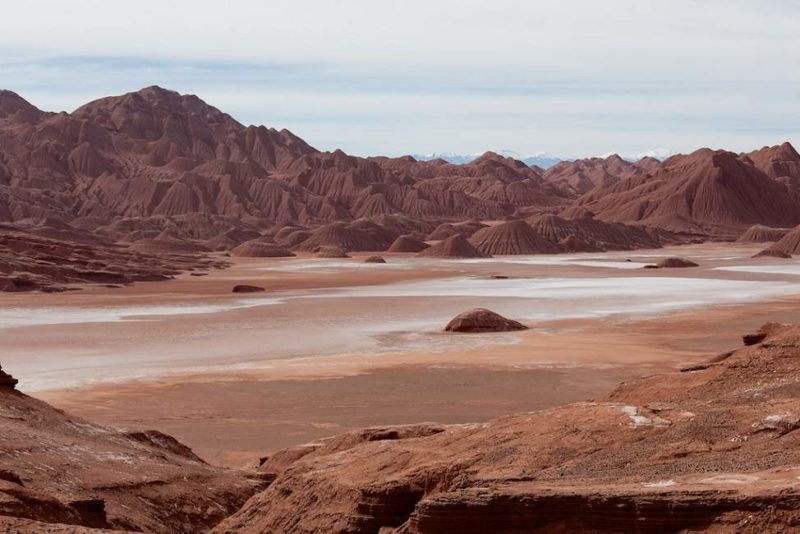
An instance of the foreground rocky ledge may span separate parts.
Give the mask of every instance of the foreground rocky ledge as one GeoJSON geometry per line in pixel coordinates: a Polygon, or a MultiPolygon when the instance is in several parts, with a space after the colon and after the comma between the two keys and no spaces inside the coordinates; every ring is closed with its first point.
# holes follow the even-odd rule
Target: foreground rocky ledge
{"type": "Polygon", "coordinates": [[[604,399],[506,417],[484,424],[440,425],[430,423],[359,430],[282,451],[264,459],[256,472],[231,471],[209,466],[176,440],[158,432],[126,432],[78,420],[5,386],[0,389],[0,527],[13,531],[88,532],[95,528],[151,532],[282,533],[341,532],[345,533],[594,532],[662,533],[683,531],[777,533],[800,529],[800,327],[769,324],[742,339],[749,345],[676,372],[624,383],[604,399]]]}
{"type": "Polygon", "coordinates": [[[206,530],[238,509],[252,494],[266,486],[263,475],[226,470],[209,466],[173,438],[156,431],[132,432],[96,425],[68,415],[9,387],[0,386],[0,532],[85,532],[80,527],[163,533],[198,532],[206,530]]]}
{"type": "Polygon", "coordinates": [[[421,425],[356,432],[280,453],[262,463],[261,470],[277,480],[217,527],[216,532],[464,533],[469,532],[678,532],[682,530],[724,532],[786,532],[800,527],[800,416],[800,328],[770,325],[763,341],[686,370],[623,384],[605,399],[503,418],[487,424],[437,426],[421,425]]]}

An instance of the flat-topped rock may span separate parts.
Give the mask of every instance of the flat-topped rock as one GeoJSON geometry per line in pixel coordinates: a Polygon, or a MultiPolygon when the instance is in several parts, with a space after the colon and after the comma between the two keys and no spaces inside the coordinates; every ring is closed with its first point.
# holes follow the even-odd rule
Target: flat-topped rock
{"type": "Polygon", "coordinates": [[[517,321],[509,319],[487,309],[477,308],[462,313],[458,315],[449,322],[445,328],[445,331],[452,332],[464,332],[468,333],[487,332],[498,332],[515,331],[527,329],[528,327],[517,321]]]}
{"type": "Polygon", "coordinates": [[[699,265],[692,261],[683,258],[675,257],[666,258],[653,265],[646,265],[645,268],[655,269],[672,268],[683,268],[698,267],[699,265]]]}

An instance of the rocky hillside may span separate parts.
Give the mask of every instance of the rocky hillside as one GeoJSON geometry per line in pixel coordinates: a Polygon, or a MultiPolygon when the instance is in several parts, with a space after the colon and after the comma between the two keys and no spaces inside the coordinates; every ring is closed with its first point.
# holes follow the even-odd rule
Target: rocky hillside
{"type": "Polygon", "coordinates": [[[791,531],[800,525],[800,328],[766,324],[764,330],[744,338],[748,346],[683,371],[623,384],[605,399],[508,417],[485,424],[441,426],[433,424],[363,430],[279,453],[263,463],[262,472],[278,477],[269,488],[251,499],[242,509],[217,527],[219,533],[253,532],[444,533],[493,532],[626,532],[655,533],[689,531],[774,533],[791,531]]]}
{"type": "Polygon", "coordinates": [[[0,369],[0,513],[0,529],[4,532],[85,532],[69,526],[162,533],[195,532],[206,530],[235,511],[253,494],[267,485],[264,474],[229,471],[209,466],[173,438],[156,431],[132,432],[97,425],[66,414],[15,390],[13,380],[0,369]]]}
{"type": "MultiPolygon", "coordinates": [[[[262,234],[273,238],[286,227],[309,232],[320,226],[368,219],[382,226],[387,217],[406,218],[405,233],[425,237],[422,226],[478,220],[524,219],[553,213],[569,219],[590,217],[703,238],[736,237],[751,226],[790,227],[800,223],[800,156],[788,143],[740,155],[703,149],[687,156],[675,156],[662,163],[649,157],[632,164],[617,156],[558,163],[545,172],[520,161],[489,152],[465,165],[454,165],[443,160],[417,161],[413,158],[355,157],[340,151],[320,152],[289,131],[244,125],[196,97],[152,86],[133,93],[93,101],[70,113],[45,113],[11,91],[0,91],[0,221],[30,230],[55,228],[64,236],[129,243],[151,252],[180,250],[182,243],[225,251],[262,234]]],[[[295,234],[289,248],[301,245],[301,234],[295,234]]]]}

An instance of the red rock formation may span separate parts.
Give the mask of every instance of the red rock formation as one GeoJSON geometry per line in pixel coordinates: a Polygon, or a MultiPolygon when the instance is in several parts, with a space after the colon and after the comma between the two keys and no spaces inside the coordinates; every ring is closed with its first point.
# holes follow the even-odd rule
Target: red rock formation
{"type": "Polygon", "coordinates": [[[370,256],[366,258],[365,257],[364,263],[371,263],[384,264],[387,262],[386,261],[383,257],[379,256],[370,256]]]}
{"type": "Polygon", "coordinates": [[[70,284],[125,284],[138,281],[156,281],[169,279],[182,271],[225,267],[227,263],[194,254],[177,255],[161,253],[157,255],[141,253],[107,243],[87,244],[43,238],[16,228],[0,225],[0,291],[63,291],[70,284]]]}
{"type": "Polygon", "coordinates": [[[205,531],[236,510],[255,492],[266,487],[263,475],[210,467],[172,437],[153,431],[130,433],[107,426],[99,426],[72,416],[7,387],[0,387],[0,412],[4,413],[0,441],[0,525],[11,525],[10,532],[85,532],[79,527],[160,533],[194,532],[205,531]]]}
{"type": "Polygon", "coordinates": [[[465,238],[461,235],[457,234],[426,249],[418,253],[418,256],[425,257],[458,258],[485,258],[489,256],[476,248],[465,238]]]}
{"type": "Polygon", "coordinates": [[[562,252],[559,247],[544,238],[530,227],[525,221],[517,220],[484,228],[476,232],[469,240],[477,249],[488,255],[544,254],[552,254],[562,252]]]}
{"type": "Polygon", "coordinates": [[[324,258],[329,258],[333,259],[340,258],[350,258],[346,251],[340,247],[332,246],[330,247],[319,247],[316,251],[317,257],[324,258]]]}
{"type": "Polygon", "coordinates": [[[241,284],[239,285],[235,285],[232,289],[232,293],[253,293],[262,292],[266,291],[265,288],[258,286],[241,284]]]}
{"type": "Polygon", "coordinates": [[[637,163],[631,163],[614,154],[606,158],[591,158],[560,162],[545,171],[544,178],[549,182],[572,191],[577,194],[583,194],[597,187],[604,187],[612,185],[625,178],[642,175],[656,168],[660,162],[650,159],[642,160],[641,165],[637,163]]]}
{"type": "Polygon", "coordinates": [[[279,460],[264,467],[276,481],[217,527],[214,532],[294,531],[300,534],[323,531],[408,533],[626,532],[653,533],[687,531],[773,533],[793,531],[800,518],[800,493],[797,488],[797,467],[800,463],[800,396],[800,327],[771,328],[759,345],[745,347],[684,370],[624,383],[604,399],[507,417],[485,424],[438,426],[426,433],[381,429],[382,437],[372,441],[353,433],[274,455],[279,460]]]}
{"type": "Polygon", "coordinates": [[[626,178],[615,184],[590,191],[577,201],[578,205],[594,213],[601,220],[644,224],[675,232],[736,237],[747,227],[757,224],[779,227],[796,226],[800,221],[797,198],[786,185],[769,177],[755,166],[750,159],[728,152],[702,149],[686,156],[674,156],[665,161],[659,169],[651,174],[626,178]]]}
{"type": "Polygon", "coordinates": [[[770,247],[768,247],[768,250],[780,252],[791,255],[800,254],[800,225],[790,231],[770,247]]]}
{"type": "Polygon", "coordinates": [[[671,258],[666,258],[660,261],[652,266],[647,266],[647,267],[660,269],[665,268],[685,268],[696,267],[699,265],[692,261],[683,258],[673,257],[671,258]]]}
{"type": "MultiPolygon", "coordinates": [[[[521,163],[490,154],[466,166],[442,166],[405,159],[357,158],[339,152],[321,153],[287,131],[245,126],[194,96],[152,87],[133,93],[94,101],[69,114],[43,113],[13,93],[3,92],[0,120],[0,220],[19,222],[29,218],[62,217],[67,221],[91,220],[93,229],[119,239],[126,236],[114,232],[115,221],[162,217],[183,233],[193,233],[198,220],[187,216],[200,213],[216,223],[257,231],[289,224],[320,224],[372,216],[394,234],[431,232],[430,219],[500,218],[525,205],[562,205],[567,199],[521,163]]],[[[220,228],[205,241],[222,233],[220,228]]]]}
{"type": "Polygon", "coordinates": [[[429,245],[411,235],[402,235],[397,238],[387,250],[387,252],[396,253],[413,253],[420,252],[429,247],[429,245]]]}
{"type": "Polygon", "coordinates": [[[283,247],[274,243],[265,242],[259,239],[247,241],[231,250],[231,255],[243,257],[293,257],[295,254],[283,247]]]}
{"type": "Polygon", "coordinates": [[[791,255],[783,251],[770,249],[769,248],[758,252],[751,257],[754,258],[759,258],[763,257],[785,259],[789,259],[793,257],[791,255]]]}
{"type": "Polygon", "coordinates": [[[778,241],[790,231],[790,229],[778,228],[772,228],[761,225],[753,225],[737,239],[738,242],[749,243],[774,242],[778,241]]]}
{"type": "Polygon", "coordinates": [[[397,236],[394,234],[370,221],[363,220],[351,223],[339,222],[320,227],[313,231],[310,236],[294,248],[299,251],[313,252],[323,247],[333,247],[340,248],[345,251],[384,251],[389,247],[397,236]]]}
{"type": "Polygon", "coordinates": [[[660,240],[644,228],[620,223],[609,223],[589,217],[566,219],[556,215],[548,214],[539,216],[534,216],[528,219],[533,230],[552,243],[563,243],[569,251],[630,250],[641,248],[661,248],[660,240]],[[570,250],[570,247],[584,248],[586,250],[570,250]],[[572,242],[564,242],[568,239],[572,242]]]}
{"type": "Polygon", "coordinates": [[[517,321],[509,319],[489,310],[481,308],[477,308],[462,313],[453,318],[445,327],[445,331],[452,332],[472,333],[485,332],[500,332],[515,331],[527,329],[525,325],[517,321]]]}

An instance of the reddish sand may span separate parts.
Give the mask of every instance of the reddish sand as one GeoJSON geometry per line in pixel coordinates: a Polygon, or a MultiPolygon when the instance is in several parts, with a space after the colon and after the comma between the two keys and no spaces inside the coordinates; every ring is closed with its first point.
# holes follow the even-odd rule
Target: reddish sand
{"type": "MultiPolygon", "coordinates": [[[[192,350],[218,348],[240,357],[258,349],[259,341],[234,330],[221,339],[215,329],[223,315],[179,316],[154,322],[138,321],[107,323],[100,328],[83,325],[61,325],[10,329],[3,333],[11,353],[25,351],[48,365],[47,352],[79,356],[86,344],[114,351],[114,357],[124,358],[129,345],[143,343],[154,353],[170,355],[174,360],[170,374],[151,379],[36,392],[40,398],[88,419],[136,429],[152,427],[176,436],[212,462],[228,465],[252,465],[258,457],[278,449],[364,426],[429,421],[452,423],[483,421],[506,414],[602,396],[621,381],[694,363],[738,344],[740,335],[767,321],[794,321],[799,297],[789,296],[760,303],[709,308],[629,320],[581,319],[537,324],[533,330],[513,333],[512,343],[502,333],[495,343],[461,334],[452,350],[419,348],[401,353],[362,354],[254,360],[252,365],[237,367],[235,360],[220,358],[218,366],[205,370],[192,361],[192,350]],[[207,328],[209,336],[191,337],[207,328]]],[[[209,298],[228,299],[234,283],[255,283],[271,291],[365,285],[449,276],[468,267],[474,274],[531,272],[532,266],[447,264],[422,270],[392,268],[397,256],[387,255],[388,264],[366,269],[339,269],[288,272],[256,270],[267,261],[272,265],[284,260],[237,259],[234,268],[201,277],[184,276],[172,282],[139,285],[119,290],[96,288],[68,296],[71,304],[97,305],[142,304],[176,299],[190,303],[209,298]]],[[[361,303],[334,298],[311,309],[300,301],[282,311],[272,306],[225,312],[239,322],[260,321],[265,314],[307,313],[309,330],[289,337],[314,342],[314,326],[320,318],[353,311],[361,303]]],[[[668,276],[688,276],[701,271],[722,279],[731,274],[705,268],[671,271],[668,276]]],[[[37,303],[44,307],[66,304],[65,295],[37,295],[37,303]]],[[[568,272],[612,276],[614,270],[572,266],[568,272]]],[[[563,266],[536,266],[536,273],[565,274],[563,266]]],[[[392,306],[414,306],[413,302],[390,301],[392,306]]],[[[637,276],[654,276],[649,270],[637,269],[637,276]]],[[[261,354],[268,354],[271,347],[260,345],[261,354]]],[[[14,295],[5,302],[24,303],[14,295]]],[[[346,261],[362,264],[363,256],[346,261]]]]}

